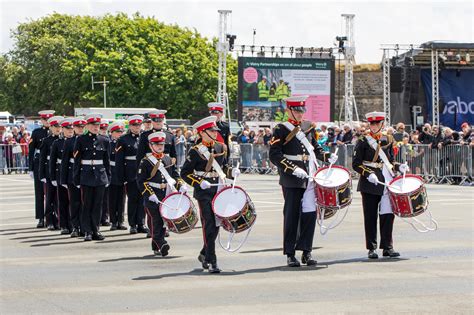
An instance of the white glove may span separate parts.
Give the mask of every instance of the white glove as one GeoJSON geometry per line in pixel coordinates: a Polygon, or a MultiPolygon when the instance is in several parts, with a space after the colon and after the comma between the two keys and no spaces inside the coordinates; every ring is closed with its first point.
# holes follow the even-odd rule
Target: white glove
{"type": "Polygon", "coordinates": [[[237,168],[233,168],[232,171],[231,176],[232,174],[233,179],[234,178],[238,177],[241,173],[241,171],[237,168]]]}
{"type": "Polygon", "coordinates": [[[60,185],[64,187],[64,188],[68,188],[69,187],[65,184],[60,185]]]}
{"type": "Polygon", "coordinates": [[[298,167],[298,168],[295,169],[292,175],[293,175],[301,179],[306,179],[308,176],[308,174],[302,169],[298,167]]]}
{"type": "Polygon", "coordinates": [[[175,180],[172,178],[170,178],[167,182],[167,183],[170,187],[174,187],[176,184],[176,180],[175,180]]]}
{"type": "Polygon", "coordinates": [[[48,182],[47,181],[46,178],[42,178],[40,181],[44,183],[48,182]]]}
{"type": "Polygon", "coordinates": [[[200,188],[204,190],[209,189],[211,186],[212,185],[208,182],[209,181],[203,180],[200,185],[200,188]]]}
{"type": "Polygon", "coordinates": [[[109,187],[110,184],[106,184],[105,186],[106,188],[109,187]]]}
{"type": "Polygon", "coordinates": [[[410,169],[407,164],[401,164],[399,167],[399,171],[404,174],[405,173],[410,171],[410,169]]]}
{"type": "Polygon", "coordinates": [[[152,195],[149,196],[151,197],[147,198],[152,202],[156,203],[157,205],[159,202],[159,201],[156,195],[154,194],[152,195]]]}
{"type": "Polygon", "coordinates": [[[330,164],[332,164],[336,163],[337,159],[338,159],[338,155],[334,153],[331,153],[330,158],[328,160],[330,164]]]}
{"type": "Polygon", "coordinates": [[[79,189],[80,189],[80,185],[75,186],[79,189]]]}
{"type": "Polygon", "coordinates": [[[52,182],[51,180],[52,185],[56,187],[57,187],[57,181],[53,180],[52,182]]]}
{"type": "Polygon", "coordinates": [[[188,186],[185,184],[184,184],[180,187],[179,192],[182,193],[187,193],[188,191],[188,186]]]}
{"type": "Polygon", "coordinates": [[[378,183],[378,179],[377,176],[373,173],[369,175],[368,180],[369,182],[374,184],[375,185],[379,184],[378,183]]]}
{"type": "Polygon", "coordinates": [[[29,171],[28,173],[31,179],[34,179],[34,172],[33,171],[29,171]]]}

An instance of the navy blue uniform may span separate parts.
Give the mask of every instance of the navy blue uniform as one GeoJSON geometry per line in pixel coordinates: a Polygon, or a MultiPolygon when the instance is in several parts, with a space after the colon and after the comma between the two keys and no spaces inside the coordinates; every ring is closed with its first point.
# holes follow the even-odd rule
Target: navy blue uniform
{"type": "Polygon", "coordinates": [[[116,147],[118,140],[110,139],[110,154],[111,176],[111,183],[108,188],[109,192],[109,208],[110,220],[113,225],[122,225],[124,221],[124,215],[125,197],[124,184],[120,180],[117,172],[116,159],[116,147]]]}
{"type": "Polygon", "coordinates": [[[168,155],[172,158],[176,159],[175,141],[175,137],[172,133],[165,129],[153,129],[144,132],[140,134],[139,144],[137,152],[137,161],[141,161],[145,156],[146,154],[151,152],[149,145],[148,137],[151,133],[158,132],[164,132],[166,135],[166,141],[165,146],[164,153],[168,155]]]}
{"type": "Polygon", "coordinates": [[[34,175],[35,203],[35,218],[40,220],[44,220],[44,202],[45,196],[43,183],[40,181],[39,172],[39,162],[40,150],[43,139],[47,137],[48,135],[49,128],[45,127],[41,127],[33,130],[30,140],[29,145],[29,171],[32,171],[34,175]]]}
{"type": "Polygon", "coordinates": [[[58,215],[59,225],[62,229],[66,229],[71,230],[71,224],[69,208],[69,201],[68,192],[67,188],[63,187],[60,182],[60,166],[62,162],[62,158],[63,156],[65,139],[61,137],[56,140],[52,144],[50,157],[49,164],[49,169],[51,181],[55,181],[57,183],[56,190],[57,188],[58,210],[58,215]]]}
{"type": "Polygon", "coordinates": [[[57,187],[53,186],[51,180],[49,168],[49,164],[51,149],[53,142],[58,139],[58,136],[48,135],[42,142],[40,151],[39,164],[39,178],[47,181],[44,185],[45,189],[46,200],[45,207],[45,211],[46,223],[50,229],[54,226],[54,228],[57,228],[58,220],[58,216],[57,209],[58,211],[57,194],[57,187]]]}

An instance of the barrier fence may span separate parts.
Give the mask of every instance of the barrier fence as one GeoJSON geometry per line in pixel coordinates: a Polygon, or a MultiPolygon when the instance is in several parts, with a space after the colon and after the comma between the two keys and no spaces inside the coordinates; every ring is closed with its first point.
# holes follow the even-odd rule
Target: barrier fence
{"type": "MultiPolygon", "coordinates": [[[[473,157],[474,147],[463,145],[450,145],[440,148],[432,148],[428,145],[415,145],[407,144],[399,147],[395,160],[401,163],[408,163],[412,173],[421,176],[428,182],[454,184],[474,183],[473,164],[473,157]]],[[[278,174],[276,166],[271,163],[269,157],[269,146],[261,144],[233,144],[230,157],[234,166],[240,163],[241,170],[245,173],[278,174]]],[[[0,144],[0,174],[23,173],[28,172],[28,144],[18,144],[0,144]]],[[[357,174],[352,168],[352,159],[355,145],[339,145],[338,150],[338,160],[335,164],[345,167],[357,178],[357,174]]],[[[329,151],[334,152],[337,147],[332,147],[329,151]]],[[[192,145],[187,145],[185,150],[189,150],[192,145]]]]}

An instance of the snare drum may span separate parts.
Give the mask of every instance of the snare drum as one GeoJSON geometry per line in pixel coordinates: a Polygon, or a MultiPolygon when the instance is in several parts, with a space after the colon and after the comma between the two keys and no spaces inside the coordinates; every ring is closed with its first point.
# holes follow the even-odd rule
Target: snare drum
{"type": "Polygon", "coordinates": [[[398,176],[391,181],[388,188],[388,193],[393,213],[401,217],[414,217],[423,213],[428,208],[428,200],[425,186],[422,178],[418,176],[410,174],[407,174],[404,181],[402,176],[398,176]]]}
{"type": "Polygon", "coordinates": [[[180,234],[188,232],[192,230],[198,221],[197,212],[195,207],[188,195],[175,192],[170,194],[162,200],[163,204],[160,204],[159,210],[163,220],[170,231],[176,233],[180,234]]]}
{"type": "Polygon", "coordinates": [[[317,197],[318,213],[322,210],[324,210],[324,219],[332,217],[339,209],[347,207],[351,204],[352,198],[352,185],[351,176],[348,170],[340,166],[333,165],[331,168],[327,167],[323,167],[318,170],[315,175],[315,192],[317,197]]]}
{"type": "Polygon", "coordinates": [[[246,192],[241,187],[235,186],[234,188],[230,187],[227,187],[218,192],[212,200],[212,208],[215,214],[221,221],[221,226],[228,232],[238,233],[249,229],[254,223],[256,219],[256,214],[254,205],[246,192]]]}

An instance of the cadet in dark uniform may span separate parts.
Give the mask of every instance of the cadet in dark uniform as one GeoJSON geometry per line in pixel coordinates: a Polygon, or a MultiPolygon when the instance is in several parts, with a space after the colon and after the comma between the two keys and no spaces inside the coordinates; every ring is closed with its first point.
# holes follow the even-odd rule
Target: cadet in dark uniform
{"type": "Polygon", "coordinates": [[[139,190],[137,182],[138,165],[137,160],[137,150],[139,142],[141,127],[143,120],[143,116],[139,115],[134,115],[129,118],[129,132],[119,138],[116,147],[115,160],[117,176],[119,182],[125,185],[128,198],[127,206],[128,216],[128,222],[130,226],[130,234],[143,233],[147,233],[150,231],[144,226],[145,220],[145,215],[142,196],[139,190]]]}
{"type": "Polygon", "coordinates": [[[116,147],[118,140],[122,135],[124,131],[124,124],[121,122],[114,122],[109,126],[110,142],[110,154],[111,176],[111,183],[108,188],[109,192],[109,210],[111,226],[110,230],[128,230],[124,225],[123,227],[124,218],[125,196],[125,191],[124,184],[118,179],[117,168],[115,163],[116,151],[116,147]]]}
{"type": "Polygon", "coordinates": [[[39,166],[39,176],[44,184],[45,188],[46,201],[45,206],[45,212],[46,222],[48,230],[53,230],[58,229],[58,216],[57,187],[57,183],[53,183],[51,180],[49,168],[49,164],[51,149],[53,142],[58,139],[61,131],[60,123],[64,118],[60,116],[54,116],[48,119],[48,122],[50,126],[50,135],[43,139],[40,151],[39,166]]]}
{"type": "Polygon", "coordinates": [[[73,177],[73,173],[74,159],[73,155],[75,142],[78,136],[83,135],[84,129],[86,122],[83,118],[73,118],[72,122],[73,126],[74,134],[72,137],[66,139],[64,143],[64,149],[60,171],[61,185],[68,189],[69,201],[70,216],[72,228],[71,237],[78,237],[83,229],[81,229],[82,202],[81,197],[81,190],[74,184],[73,177]]]}
{"type": "Polygon", "coordinates": [[[215,242],[220,228],[216,226],[216,222],[214,213],[212,209],[212,201],[218,189],[217,185],[213,186],[210,185],[219,183],[219,176],[208,160],[198,151],[202,149],[208,151],[221,167],[227,177],[232,178],[240,174],[239,170],[228,167],[226,159],[227,154],[224,147],[221,143],[216,142],[218,129],[216,123],[216,116],[211,116],[203,119],[194,124],[193,129],[197,130],[201,139],[200,143],[192,147],[181,170],[181,177],[185,182],[194,187],[194,197],[198,202],[200,212],[203,234],[204,245],[198,257],[204,269],[209,269],[209,273],[219,273],[220,270],[217,264],[217,259],[215,251],[215,242]]]}
{"type": "Polygon", "coordinates": [[[174,135],[170,132],[164,128],[164,123],[166,110],[154,110],[150,112],[149,111],[148,115],[152,122],[153,128],[154,129],[143,132],[140,136],[139,144],[137,154],[137,161],[141,161],[145,157],[146,153],[151,153],[148,143],[148,137],[151,133],[163,131],[166,135],[166,140],[165,149],[164,153],[172,157],[174,164],[176,160],[175,139],[174,135]]]}
{"type": "Polygon", "coordinates": [[[316,223],[316,210],[313,184],[309,182],[308,175],[310,171],[315,172],[315,164],[311,165],[310,153],[303,143],[298,139],[297,132],[302,131],[311,146],[316,158],[324,162],[337,160],[337,156],[326,153],[317,143],[313,130],[300,130],[305,108],[306,97],[292,97],[286,99],[288,118],[288,122],[278,124],[274,129],[273,137],[270,142],[269,156],[272,163],[278,167],[280,178],[279,183],[282,187],[284,199],[284,223],[283,250],[287,258],[287,264],[291,267],[299,267],[300,263],[295,257],[295,250],[303,251],[301,259],[304,264],[313,266],[317,263],[311,254],[316,223]],[[304,208],[304,201],[309,199],[309,207],[304,208]]]}
{"type": "Polygon", "coordinates": [[[33,130],[29,143],[29,175],[34,180],[35,198],[35,217],[38,221],[37,228],[44,228],[44,203],[45,199],[44,184],[40,179],[39,174],[39,163],[40,149],[43,139],[48,136],[49,126],[47,120],[53,116],[55,112],[54,110],[45,110],[39,112],[41,120],[42,127],[33,130]]]}
{"type": "MultiPolygon", "coordinates": [[[[60,164],[61,166],[63,156],[65,140],[72,137],[74,133],[72,124],[73,120],[72,118],[66,118],[59,123],[62,128],[62,133],[57,140],[54,141],[52,145],[49,163],[49,169],[51,181],[57,190],[58,208],[58,217],[62,235],[66,235],[71,233],[72,227],[70,218],[68,188],[61,185],[60,174],[60,164]]],[[[63,162],[67,165],[67,160],[63,162]]]]}
{"type": "MultiPolygon", "coordinates": [[[[109,217],[109,189],[107,186],[104,193],[104,196],[101,209],[101,226],[110,226],[109,217]]],[[[108,121],[104,119],[101,120],[101,121],[99,133],[101,135],[108,138],[108,134],[107,132],[109,125],[108,121]]]]}
{"type": "Polygon", "coordinates": [[[224,113],[225,109],[225,105],[215,102],[211,102],[213,103],[208,103],[209,112],[211,116],[216,116],[217,120],[216,121],[217,126],[219,129],[217,136],[217,142],[224,144],[226,145],[227,158],[228,160],[230,153],[230,147],[229,143],[231,142],[230,139],[231,135],[230,128],[228,123],[222,120],[224,113]]]}
{"type": "Polygon", "coordinates": [[[408,166],[394,162],[393,141],[393,137],[381,134],[384,125],[385,113],[381,112],[372,112],[365,115],[370,125],[370,134],[367,136],[361,136],[356,145],[352,165],[354,170],[361,175],[359,181],[357,190],[361,192],[364,217],[364,222],[366,242],[366,247],[369,251],[368,258],[373,259],[377,259],[378,255],[376,251],[377,247],[377,220],[380,216],[380,231],[381,237],[380,248],[383,249],[383,256],[397,257],[401,254],[393,250],[393,245],[392,236],[394,217],[385,187],[378,182],[389,184],[396,171],[405,172],[409,170],[408,166]]]}
{"type": "Polygon", "coordinates": [[[84,241],[99,240],[103,240],[104,236],[99,232],[99,228],[101,213],[102,200],[106,186],[110,184],[110,167],[109,158],[110,144],[107,138],[99,134],[101,118],[100,114],[91,114],[86,117],[88,133],[77,137],[74,149],[74,184],[81,187],[83,209],[81,222],[85,235],[84,241]]]}
{"type": "Polygon", "coordinates": [[[167,195],[167,192],[170,191],[170,187],[174,187],[183,193],[187,192],[187,186],[180,179],[175,164],[173,164],[170,157],[164,154],[164,148],[166,141],[166,134],[163,132],[156,132],[149,135],[148,139],[151,151],[140,163],[138,175],[138,184],[143,197],[145,208],[152,223],[150,226],[152,238],[152,249],[155,255],[167,256],[170,247],[165,238],[165,230],[164,223],[159,210],[160,205],[158,201],[162,201],[167,195]],[[158,168],[161,162],[173,180],[171,182],[167,182],[165,177],[158,168]]]}

